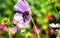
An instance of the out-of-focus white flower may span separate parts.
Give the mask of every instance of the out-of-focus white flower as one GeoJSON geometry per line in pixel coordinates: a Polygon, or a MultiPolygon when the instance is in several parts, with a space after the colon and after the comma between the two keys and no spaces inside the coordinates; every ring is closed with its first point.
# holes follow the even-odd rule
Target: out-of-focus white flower
{"type": "Polygon", "coordinates": [[[58,23],[54,24],[55,23],[50,23],[52,24],[48,24],[53,28],[59,28],[60,27],[58,23]]]}

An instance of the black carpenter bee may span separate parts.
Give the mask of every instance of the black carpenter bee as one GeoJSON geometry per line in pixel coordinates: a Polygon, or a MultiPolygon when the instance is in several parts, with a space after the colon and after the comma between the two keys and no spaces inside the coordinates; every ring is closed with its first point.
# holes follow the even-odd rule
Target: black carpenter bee
{"type": "Polygon", "coordinates": [[[29,13],[28,11],[25,11],[22,16],[23,16],[24,23],[26,18],[28,21],[27,15],[28,17],[29,13]]]}
{"type": "Polygon", "coordinates": [[[17,12],[21,14],[22,14],[24,23],[26,18],[28,21],[27,17],[29,14],[29,12],[27,11],[23,12],[25,13],[18,11],[17,12]]]}

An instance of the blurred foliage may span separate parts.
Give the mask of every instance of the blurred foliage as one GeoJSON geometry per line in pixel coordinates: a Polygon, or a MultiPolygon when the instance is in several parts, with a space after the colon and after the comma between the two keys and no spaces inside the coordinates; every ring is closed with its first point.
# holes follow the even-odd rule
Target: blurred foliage
{"type": "MultiPolygon", "coordinates": [[[[47,30],[47,29],[50,29],[49,25],[50,23],[59,23],[60,24],[60,13],[59,12],[60,11],[60,0],[27,0],[28,3],[28,2],[33,12],[33,19],[34,19],[34,21],[35,21],[36,25],[41,26],[43,30],[47,30]],[[53,21],[50,20],[46,17],[46,14],[51,14],[52,17],[54,18],[53,21]]],[[[2,21],[3,18],[6,17],[9,18],[9,21],[10,21],[10,26],[13,19],[13,17],[15,13],[14,5],[17,3],[17,0],[0,0],[0,23],[2,23],[1,21],[2,21]]],[[[27,26],[27,33],[28,31],[32,30],[32,26],[34,25],[31,22],[29,26],[27,26]],[[31,26],[30,25],[31,25],[31,26]]],[[[45,35],[43,34],[43,32],[42,32],[41,38],[49,38],[47,34],[45,35]],[[44,37],[45,36],[45,37],[44,37]]],[[[33,36],[36,36],[36,34],[31,37],[31,36],[29,38],[35,38],[33,36]]],[[[20,35],[20,34],[17,32],[17,34],[19,34],[19,35],[16,36],[16,37],[20,35],[23,38],[23,36],[20,35]]],[[[60,34],[57,35],[57,38],[60,34]]],[[[4,33],[2,32],[2,33],[4,33]]],[[[1,33],[1,32],[0,33],[1,33]]],[[[59,33],[59,32],[58,32],[59,33]]],[[[49,34],[50,35],[50,34],[49,34]]],[[[14,36],[13,37],[14,37],[14,36]]],[[[19,38],[19,37],[18,38],[19,38]]]]}

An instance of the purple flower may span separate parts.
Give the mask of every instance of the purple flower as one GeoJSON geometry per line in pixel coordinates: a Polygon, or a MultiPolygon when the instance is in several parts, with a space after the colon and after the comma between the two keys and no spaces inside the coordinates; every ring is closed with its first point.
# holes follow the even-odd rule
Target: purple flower
{"type": "Polygon", "coordinates": [[[14,7],[17,12],[16,14],[15,12],[13,24],[14,24],[18,25],[12,28],[8,28],[11,30],[9,31],[15,34],[16,33],[18,28],[25,28],[26,26],[30,21],[31,16],[31,12],[32,12],[28,4],[25,0],[21,1],[23,0],[18,0],[17,4],[14,6],[14,7]],[[26,12],[26,13],[25,14],[25,12],[26,12]],[[27,14],[27,12],[28,12],[28,13],[27,14]]]}
{"type": "Polygon", "coordinates": [[[17,3],[14,7],[17,12],[14,16],[14,20],[18,21],[17,25],[19,29],[20,28],[25,28],[30,21],[31,16],[31,12],[32,12],[28,3],[24,0],[22,1],[23,0],[18,0],[18,1],[17,3]]]}
{"type": "Polygon", "coordinates": [[[9,32],[15,34],[16,33],[18,29],[16,25],[15,27],[11,28],[9,28],[9,32]]]}
{"type": "Polygon", "coordinates": [[[41,33],[41,28],[37,26],[34,26],[33,31],[38,34],[41,33]]]}

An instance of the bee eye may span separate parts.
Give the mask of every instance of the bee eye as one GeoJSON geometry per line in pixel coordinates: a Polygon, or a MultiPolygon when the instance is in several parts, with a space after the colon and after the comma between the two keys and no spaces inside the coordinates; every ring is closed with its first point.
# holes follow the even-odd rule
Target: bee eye
{"type": "Polygon", "coordinates": [[[23,13],[27,16],[30,14],[28,13],[30,12],[26,11],[23,13]]]}

